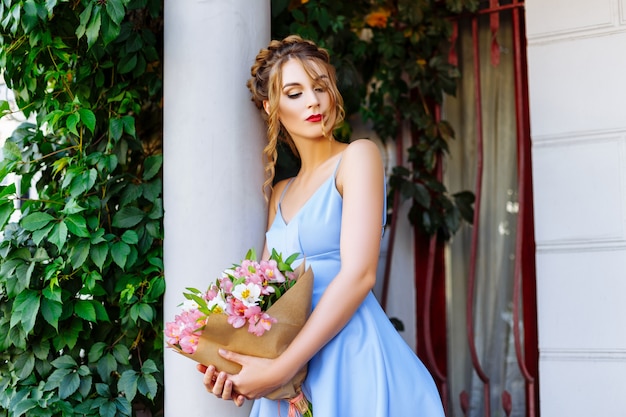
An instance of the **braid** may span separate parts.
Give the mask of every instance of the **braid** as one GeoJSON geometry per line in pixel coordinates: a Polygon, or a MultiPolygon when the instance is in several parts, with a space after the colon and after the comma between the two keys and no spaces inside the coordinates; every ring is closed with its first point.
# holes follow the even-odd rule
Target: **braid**
{"type": "Polygon", "coordinates": [[[327,127],[323,125],[324,135],[330,137],[331,132],[342,122],[345,115],[343,107],[343,100],[336,86],[336,78],[334,69],[330,63],[330,56],[326,50],[317,46],[316,44],[297,35],[292,35],[280,40],[272,40],[267,47],[259,52],[251,69],[251,77],[248,81],[247,85],[252,95],[251,99],[262,114],[267,123],[267,133],[268,143],[263,151],[265,163],[265,173],[266,179],[263,185],[263,191],[267,201],[272,188],[277,158],[277,146],[279,141],[286,142],[297,157],[298,152],[292,139],[280,122],[278,116],[278,106],[281,94],[282,78],[281,68],[288,59],[296,59],[302,63],[309,75],[313,76],[315,72],[310,62],[320,65],[327,70],[330,78],[328,88],[331,99],[331,104],[335,109],[335,124],[326,132],[327,127]],[[267,102],[267,112],[263,110],[267,102]]]}

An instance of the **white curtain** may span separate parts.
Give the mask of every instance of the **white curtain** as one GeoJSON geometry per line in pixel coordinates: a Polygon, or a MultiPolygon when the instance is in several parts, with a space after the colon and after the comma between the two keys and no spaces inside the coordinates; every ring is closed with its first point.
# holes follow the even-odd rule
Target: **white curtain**
{"type": "MultiPolygon", "coordinates": [[[[524,381],[519,371],[514,351],[512,325],[512,301],[516,226],[517,218],[517,164],[512,33],[510,21],[502,15],[497,36],[501,54],[499,66],[491,63],[492,34],[490,30],[488,15],[479,19],[480,76],[482,100],[483,168],[481,204],[479,217],[476,274],[473,309],[474,340],[480,364],[489,379],[491,416],[504,416],[501,395],[506,390],[511,394],[513,403],[511,416],[525,417],[524,381]]],[[[472,226],[464,226],[454,237],[447,250],[447,292],[449,344],[448,361],[451,416],[464,416],[460,406],[459,396],[464,390],[469,394],[470,407],[467,415],[471,417],[485,416],[484,385],[472,366],[468,341],[466,321],[466,300],[468,288],[472,226]]],[[[450,143],[450,154],[445,171],[445,181],[449,191],[470,190],[476,192],[478,143],[477,138],[477,121],[474,60],[471,25],[468,20],[460,23],[457,49],[462,78],[456,97],[447,98],[442,115],[455,129],[456,139],[450,143]]]]}

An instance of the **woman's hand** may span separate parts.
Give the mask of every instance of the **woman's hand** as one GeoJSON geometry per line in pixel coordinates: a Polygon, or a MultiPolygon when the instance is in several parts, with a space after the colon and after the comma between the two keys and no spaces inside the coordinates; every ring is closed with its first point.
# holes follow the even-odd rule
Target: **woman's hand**
{"type": "Polygon", "coordinates": [[[227,375],[227,379],[224,383],[224,388],[228,387],[228,383],[232,383],[231,390],[234,389],[244,397],[250,399],[255,399],[260,398],[270,393],[290,380],[294,376],[280,370],[277,360],[239,354],[234,352],[220,350],[219,354],[227,360],[240,364],[242,368],[238,374],[232,375],[227,375]]]}
{"type": "Polygon", "coordinates": [[[197,370],[204,374],[203,382],[207,391],[224,400],[232,400],[238,407],[242,406],[245,401],[246,397],[237,393],[233,389],[233,385],[232,381],[228,380],[228,374],[224,372],[217,372],[216,368],[212,365],[206,366],[198,363],[197,370]]]}

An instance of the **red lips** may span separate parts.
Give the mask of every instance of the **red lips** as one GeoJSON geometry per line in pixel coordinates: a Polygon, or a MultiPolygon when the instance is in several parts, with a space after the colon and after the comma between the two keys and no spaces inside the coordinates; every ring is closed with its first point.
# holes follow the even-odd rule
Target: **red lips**
{"type": "Polygon", "coordinates": [[[322,115],[318,114],[313,115],[309,116],[306,120],[310,122],[320,122],[322,119],[322,115]]]}

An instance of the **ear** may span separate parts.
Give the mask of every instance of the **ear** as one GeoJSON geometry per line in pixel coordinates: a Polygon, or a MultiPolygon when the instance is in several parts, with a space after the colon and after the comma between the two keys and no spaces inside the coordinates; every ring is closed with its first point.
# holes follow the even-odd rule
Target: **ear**
{"type": "Polygon", "coordinates": [[[263,100],[263,107],[265,111],[269,116],[270,113],[270,107],[269,100],[263,100]]]}

